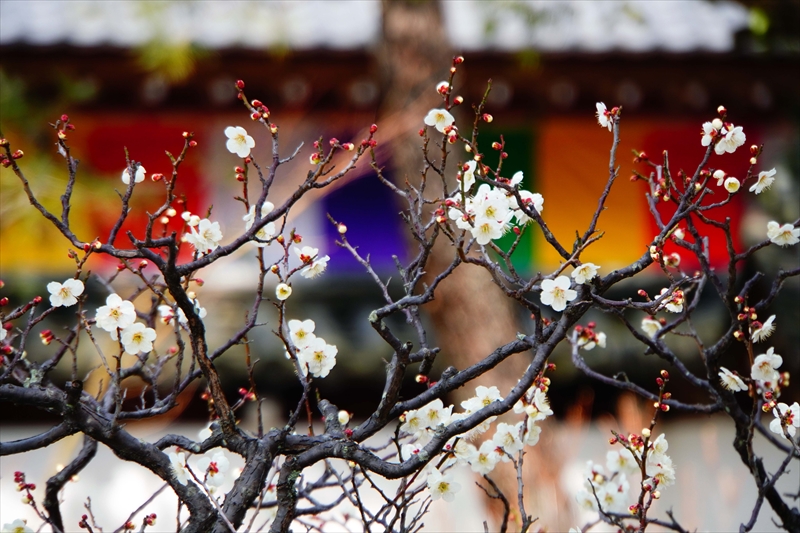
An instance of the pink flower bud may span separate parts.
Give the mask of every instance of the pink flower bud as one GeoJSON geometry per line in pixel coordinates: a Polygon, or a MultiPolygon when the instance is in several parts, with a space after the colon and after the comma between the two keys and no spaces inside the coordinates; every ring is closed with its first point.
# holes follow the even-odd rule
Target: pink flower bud
{"type": "Polygon", "coordinates": [[[485,122],[490,123],[493,121],[493,116],[487,113],[484,113],[482,116],[482,120],[485,122]]]}
{"type": "Polygon", "coordinates": [[[370,134],[374,134],[378,129],[378,127],[376,124],[372,124],[369,129],[370,134]]]}

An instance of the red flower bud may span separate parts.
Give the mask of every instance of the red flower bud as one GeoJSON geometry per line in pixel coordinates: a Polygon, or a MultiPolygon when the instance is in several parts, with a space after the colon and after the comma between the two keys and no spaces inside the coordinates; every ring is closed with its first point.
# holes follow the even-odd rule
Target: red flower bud
{"type": "Polygon", "coordinates": [[[243,173],[245,171],[244,168],[240,167],[241,166],[236,166],[234,169],[235,172],[238,173],[243,173]]]}
{"type": "Polygon", "coordinates": [[[517,235],[520,235],[521,233],[521,231],[519,227],[518,226],[514,226],[513,228],[513,232],[517,235]]]}
{"type": "Polygon", "coordinates": [[[248,157],[247,156],[244,160],[245,164],[250,164],[252,162],[252,158],[248,157]]]}
{"type": "Polygon", "coordinates": [[[243,80],[237,80],[235,84],[237,89],[240,91],[244,89],[245,88],[245,84],[243,80]]]}
{"type": "Polygon", "coordinates": [[[9,300],[7,297],[3,297],[1,298],[0,299],[0,306],[4,306],[8,304],[9,300]]]}
{"type": "Polygon", "coordinates": [[[61,120],[62,122],[66,122],[70,119],[69,118],[67,114],[62,114],[61,116],[61,120]]]}
{"type": "Polygon", "coordinates": [[[501,159],[506,159],[508,157],[508,153],[502,151],[500,155],[501,159]]]}
{"type": "Polygon", "coordinates": [[[484,113],[482,116],[483,121],[489,123],[491,123],[493,120],[493,116],[487,113],[484,113]]]}
{"type": "Polygon", "coordinates": [[[197,145],[197,141],[193,140],[192,139],[189,143],[189,146],[192,147],[196,147],[197,145]]]}
{"type": "Polygon", "coordinates": [[[420,128],[418,132],[419,136],[424,136],[425,132],[425,128],[420,128]]]}
{"type": "Polygon", "coordinates": [[[259,120],[261,117],[260,113],[256,112],[253,112],[251,115],[251,119],[255,121],[255,120],[259,120]]]}
{"type": "Polygon", "coordinates": [[[35,305],[41,303],[42,299],[42,297],[40,296],[35,296],[32,301],[35,305]]]}
{"type": "Polygon", "coordinates": [[[16,151],[12,153],[11,157],[13,158],[11,159],[19,159],[23,157],[24,156],[24,152],[21,150],[16,150],[16,151]]]}
{"type": "Polygon", "coordinates": [[[463,63],[464,61],[464,57],[462,56],[458,56],[453,59],[453,63],[457,65],[463,63]]]}
{"type": "Polygon", "coordinates": [[[661,370],[660,375],[661,373],[661,377],[665,380],[669,380],[669,374],[667,370],[661,370]]]}
{"type": "Polygon", "coordinates": [[[720,105],[719,107],[718,105],[717,111],[719,115],[724,117],[727,113],[727,109],[724,106],[720,105]]]}
{"type": "Polygon", "coordinates": [[[378,129],[378,127],[376,124],[372,124],[369,129],[370,134],[374,134],[378,129]]]}
{"type": "Polygon", "coordinates": [[[256,108],[258,108],[262,106],[263,105],[261,101],[256,99],[255,99],[253,100],[252,101],[252,106],[256,108]]]}
{"type": "Polygon", "coordinates": [[[235,176],[237,181],[244,182],[245,180],[245,176],[242,174],[236,174],[236,176],[235,176]]]}

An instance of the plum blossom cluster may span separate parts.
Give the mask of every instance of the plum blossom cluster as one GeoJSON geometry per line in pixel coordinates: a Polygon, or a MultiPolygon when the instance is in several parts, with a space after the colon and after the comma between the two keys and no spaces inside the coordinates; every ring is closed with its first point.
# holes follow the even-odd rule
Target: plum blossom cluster
{"type": "Polygon", "coordinates": [[[325,378],[335,366],[338,349],[335,345],[329,344],[321,337],[314,335],[315,325],[314,320],[308,319],[302,321],[294,319],[288,321],[289,337],[294,348],[299,366],[304,373],[309,373],[314,377],[325,378]]]}
{"type": "Polygon", "coordinates": [[[598,346],[601,348],[606,348],[607,335],[603,332],[595,331],[596,326],[596,322],[589,322],[586,326],[576,325],[575,329],[576,335],[576,344],[578,347],[588,351],[598,346]]]}
{"type": "MultiPolygon", "coordinates": [[[[538,443],[541,431],[539,423],[553,414],[546,393],[550,379],[542,377],[514,406],[514,412],[524,416],[523,420],[513,424],[503,422],[497,423],[493,437],[477,445],[472,442],[488,430],[497,417],[490,417],[469,431],[447,443],[444,450],[450,454],[444,465],[444,470],[458,464],[468,465],[472,471],[483,476],[490,474],[498,463],[513,461],[526,445],[533,446],[538,443]]],[[[466,418],[495,402],[503,399],[498,387],[477,386],[475,396],[461,402],[463,412],[453,413],[454,405],[445,406],[439,398],[418,409],[406,411],[401,417],[400,432],[412,438],[411,442],[404,444],[401,449],[401,459],[406,460],[419,453],[438,428],[466,418]]],[[[428,467],[428,487],[434,500],[440,498],[450,502],[460,487],[447,475],[434,468],[428,467]]]]}
{"type": "Polygon", "coordinates": [[[96,326],[110,333],[112,339],[120,342],[127,353],[134,355],[144,352],[149,354],[153,349],[153,343],[156,339],[157,335],[154,329],[148,327],[144,324],[136,321],[137,316],[133,303],[120,297],[116,294],[110,294],[106,300],[106,305],[99,307],[96,312],[95,321],[96,326]]]}
{"type": "MultiPolygon", "coordinates": [[[[462,166],[462,172],[458,177],[460,190],[445,202],[449,219],[454,221],[459,229],[469,231],[478,244],[483,245],[500,238],[516,225],[523,228],[531,219],[521,207],[515,195],[504,189],[484,183],[480,185],[474,195],[469,195],[476,181],[477,161],[471,161],[462,166]]],[[[519,189],[519,194],[526,209],[542,214],[544,200],[541,194],[519,189]]],[[[522,171],[516,173],[507,183],[516,188],[524,179],[522,171]]]]}
{"type": "Polygon", "coordinates": [[[211,222],[208,218],[201,219],[196,215],[186,212],[182,216],[191,230],[183,235],[183,240],[193,246],[196,252],[201,255],[209,254],[218,248],[223,237],[219,222],[211,222]]]}
{"type": "Polygon", "coordinates": [[[746,142],[746,137],[741,126],[736,126],[729,122],[724,122],[726,111],[724,107],[720,106],[718,110],[721,118],[715,118],[711,121],[703,123],[701,145],[708,146],[713,143],[715,153],[719,155],[726,153],[732,153],[746,142]]]}

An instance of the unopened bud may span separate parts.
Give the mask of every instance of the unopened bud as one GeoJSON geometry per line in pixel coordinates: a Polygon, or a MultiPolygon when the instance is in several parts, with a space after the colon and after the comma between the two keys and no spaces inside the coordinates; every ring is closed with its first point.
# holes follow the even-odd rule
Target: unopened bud
{"type": "Polygon", "coordinates": [[[254,121],[256,121],[260,119],[261,118],[261,114],[257,112],[253,112],[251,115],[251,119],[254,121]]]}
{"type": "Polygon", "coordinates": [[[17,150],[11,154],[12,159],[19,159],[23,157],[24,156],[24,152],[21,150],[17,150]]]}
{"type": "Polygon", "coordinates": [[[756,165],[757,163],[757,158],[755,157],[751,157],[749,161],[751,165],[756,165]]]}
{"type": "Polygon", "coordinates": [[[194,140],[192,140],[188,143],[189,147],[196,147],[198,143],[194,140]]]}
{"type": "Polygon", "coordinates": [[[162,180],[164,177],[162,173],[153,173],[151,176],[151,181],[156,182],[162,180]]]}
{"type": "Polygon", "coordinates": [[[454,105],[459,105],[463,103],[464,99],[462,96],[458,95],[453,100],[454,105]]]}
{"type": "Polygon", "coordinates": [[[750,146],[750,151],[752,155],[757,155],[759,151],[759,147],[756,145],[754,144],[750,146]]]}
{"type": "Polygon", "coordinates": [[[162,216],[159,220],[161,224],[165,225],[169,223],[170,219],[166,216],[162,216]]]}
{"type": "Polygon", "coordinates": [[[370,134],[374,134],[378,129],[378,128],[377,124],[372,124],[369,129],[370,134]]]}
{"type": "Polygon", "coordinates": [[[651,430],[648,428],[643,428],[641,433],[643,437],[649,437],[651,434],[651,430]]]}
{"type": "Polygon", "coordinates": [[[457,65],[463,63],[464,61],[464,57],[462,56],[458,56],[454,58],[453,63],[457,65]]]}
{"type": "Polygon", "coordinates": [[[243,80],[237,80],[235,84],[236,88],[240,91],[244,89],[245,88],[245,84],[243,80]]]}
{"type": "Polygon", "coordinates": [[[483,121],[487,123],[491,123],[493,120],[493,118],[491,114],[485,113],[482,116],[483,121]]]}
{"type": "Polygon", "coordinates": [[[278,127],[276,124],[272,123],[270,123],[269,127],[270,131],[273,135],[277,133],[278,131],[278,127]]]}
{"type": "Polygon", "coordinates": [[[500,150],[502,149],[502,145],[498,142],[494,141],[491,146],[495,150],[500,150]]]}
{"type": "Polygon", "coordinates": [[[662,370],[661,369],[660,374],[663,379],[668,381],[670,376],[667,370],[662,370]]]}
{"type": "Polygon", "coordinates": [[[347,226],[343,224],[339,224],[337,227],[337,230],[339,234],[344,235],[347,231],[347,226]]]}
{"type": "Polygon", "coordinates": [[[720,105],[719,107],[718,105],[717,111],[719,115],[724,117],[727,113],[727,109],[722,105],[720,105]]]}
{"type": "Polygon", "coordinates": [[[418,374],[415,378],[416,382],[419,383],[427,383],[429,378],[428,377],[428,376],[422,374],[418,374]]]}
{"type": "Polygon", "coordinates": [[[740,330],[738,330],[733,334],[735,339],[740,341],[743,340],[744,336],[743,332],[740,330]]]}

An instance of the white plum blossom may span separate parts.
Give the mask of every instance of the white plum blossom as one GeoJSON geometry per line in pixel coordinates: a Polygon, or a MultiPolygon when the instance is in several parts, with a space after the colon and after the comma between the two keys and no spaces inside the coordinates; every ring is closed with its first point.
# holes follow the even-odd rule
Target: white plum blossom
{"type": "Polygon", "coordinates": [[[13,522],[4,524],[3,526],[2,533],[34,533],[34,530],[27,526],[26,520],[20,519],[15,519],[13,522]]]}
{"type": "Polygon", "coordinates": [[[443,475],[436,469],[432,469],[428,475],[427,480],[427,486],[430,491],[432,500],[442,499],[446,502],[452,502],[455,498],[455,493],[461,489],[460,484],[454,482],[452,478],[452,474],[448,473],[443,475]]]}
{"type": "Polygon", "coordinates": [[[650,317],[646,317],[642,319],[641,329],[653,340],[657,334],[660,330],[662,326],[660,322],[650,317]]]}
{"type": "Polygon", "coordinates": [[[713,123],[711,122],[707,122],[703,123],[702,127],[702,131],[703,135],[701,141],[701,146],[708,146],[712,143],[713,139],[719,135],[719,131],[722,126],[721,120],[715,119],[713,123]]]}
{"type": "Polygon", "coordinates": [[[676,475],[673,463],[669,456],[661,454],[655,454],[651,461],[651,456],[648,456],[647,467],[648,474],[653,478],[657,480],[659,488],[667,487],[675,483],[676,475]]]}
{"type": "Polygon", "coordinates": [[[446,109],[431,109],[424,119],[426,125],[435,127],[439,132],[444,133],[445,129],[452,125],[455,119],[446,109]]]}
{"type": "Polygon", "coordinates": [[[770,430],[775,433],[786,439],[783,428],[785,427],[790,437],[794,437],[800,425],[800,405],[796,401],[790,406],[781,402],[776,405],[772,412],[775,417],[770,424],[770,430]],[[786,418],[785,425],[782,418],[786,418]]]}
{"type": "Polygon", "coordinates": [[[292,292],[292,287],[284,283],[279,283],[276,287],[276,297],[279,301],[283,301],[287,299],[291,296],[292,292]]]}
{"type": "MultiPolygon", "coordinates": [[[[475,182],[475,177],[474,173],[477,165],[477,161],[471,161],[465,164],[467,168],[458,176],[458,180],[463,184],[463,191],[468,194],[475,182]]],[[[456,194],[456,198],[460,196],[460,192],[456,194]]],[[[462,189],[459,187],[459,191],[462,189]]]]}
{"type": "Polygon", "coordinates": [[[522,421],[514,425],[506,423],[500,422],[492,439],[493,443],[504,450],[505,454],[501,455],[501,459],[505,462],[510,461],[509,455],[513,456],[520,451],[521,451],[524,445],[521,438],[522,421]]]}
{"type": "Polygon", "coordinates": [[[521,183],[523,183],[522,182],[524,178],[524,173],[521,171],[516,171],[510,180],[509,183],[511,186],[515,187],[521,183]]]}
{"type": "Polygon", "coordinates": [[[492,440],[487,440],[482,443],[479,449],[470,457],[469,462],[471,470],[481,475],[488,475],[495,467],[500,460],[500,455],[497,450],[497,446],[492,440]]]}
{"type": "Polygon", "coordinates": [[[223,237],[221,231],[219,222],[212,222],[208,219],[201,219],[197,226],[191,226],[191,232],[184,235],[186,241],[192,245],[198,253],[204,254],[209,253],[218,247],[223,237]]]}
{"type": "Polygon", "coordinates": [[[8,332],[5,328],[1,327],[0,328],[0,341],[4,341],[8,334],[8,332]]]}
{"type": "Polygon", "coordinates": [[[449,423],[453,407],[453,406],[444,407],[443,403],[441,399],[436,399],[418,410],[419,414],[423,421],[424,427],[434,429],[441,425],[446,425],[449,423]]]}
{"type": "MultiPolygon", "coordinates": [[[[276,226],[274,222],[269,222],[260,229],[258,231],[255,236],[258,240],[251,241],[256,247],[265,247],[270,239],[276,235],[276,226]]],[[[247,214],[243,217],[243,221],[245,221],[245,230],[249,230],[253,225],[255,221],[255,205],[252,204],[247,214]]],[[[265,217],[274,209],[274,205],[270,201],[265,201],[261,209],[261,218],[265,217]]]]}
{"type": "Polygon", "coordinates": [[[529,417],[526,422],[526,426],[523,437],[523,443],[528,446],[535,446],[538,442],[540,437],[541,431],[541,427],[536,424],[533,418],[529,417]]]}
{"type": "Polygon", "coordinates": [[[296,254],[302,263],[307,266],[300,271],[301,276],[311,279],[317,276],[326,270],[328,261],[330,259],[328,255],[319,257],[319,249],[308,246],[305,246],[301,248],[295,247],[293,248],[296,254]]]}
{"type": "Polygon", "coordinates": [[[740,187],[740,183],[738,179],[734,177],[727,177],[724,182],[724,188],[731,194],[736,193],[740,187]]]}
{"type": "Polygon", "coordinates": [[[608,129],[608,131],[612,131],[613,123],[610,113],[607,109],[604,103],[600,102],[596,102],[596,115],[599,125],[608,129]]]}
{"type": "Polygon", "coordinates": [[[244,158],[248,156],[251,150],[255,145],[254,139],[248,135],[246,130],[239,126],[229,126],[223,131],[228,139],[226,142],[226,147],[230,152],[235,154],[240,157],[244,158]]]}
{"type": "MultiPolygon", "coordinates": [[[[519,193],[524,205],[530,210],[534,210],[540,214],[543,212],[543,196],[539,193],[535,193],[525,190],[520,190],[519,193]]],[[[513,215],[517,220],[518,224],[523,225],[527,224],[531,219],[519,206],[515,197],[513,195],[509,197],[509,206],[513,211],[513,215]]]]}
{"type": "Polygon", "coordinates": [[[502,401],[502,396],[496,386],[489,387],[479,386],[476,389],[476,396],[461,402],[461,407],[468,411],[473,412],[477,411],[484,407],[485,407],[496,401],[502,401]]]}
{"type": "Polygon", "coordinates": [[[552,307],[554,311],[562,311],[566,308],[567,302],[574,301],[577,297],[577,291],[570,289],[570,279],[566,276],[561,275],[554,280],[547,279],[542,281],[541,286],[541,302],[552,307]]]}
{"type": "Polygon", "coordinates": [[[717,180],[716,186],[722,186],[724,182],[726,177],[726,173],[722,170],[720,169],[716,169],[712,175],[713,178],[717,180]]]}
{"type": "Polygon", "coordinates": [[[631,475],[637,472],[639,468],[634,456],[631,451],[626,448],[621,448],[619,451],[615,450],[611,450],[607,452],[606,461],[606,466],[610,472],[621,472],[627,475],[631,475]]]}
{"type": "Polygon", "coordinates": [[[572,271],[571,275],[575,282],[579,284],[583,284],[589,281],[594,278],[597,274],[600,267],[591,263],[583,263],[572,271]]]}
{"type": "MultiPolygon", "coordinates": [[[[160,314],[160,321],[166,325],[174,325],[175,313],[173,306],[167,305],[161,305],[157,307],[160,314]]],[[[198,300],[195,298],[190,300],[193,304],[195,313],[201,320],[207,316],[207,310],[199,304],[198,300]]],[[[183,310],[177,307],[177,316],[180,324],[187,324],[188,320],[183,310]]],[[[112,332],[112,337],[115,335],[112,332]]]]}
{"type": "Polygon", "coordinates": [[[112,337],[115,341],[117,337],[117,330],[122,330],[133,324],[136,319],[136,312],[133,303],[123,299],[116,294],[112,294],[107,297],[105,305],[98,308],[96,314],[96,325],[102,329],[112,334],[112,337]]]}
{"type": "MultiPolygon", "coordinates": [[[[488,244],[490,241],[501,238],[504,234],[506,229],[506,223],[486,218],[475,219],[475,226],[471,228],[471,232],[477,243],[482,246],[488,244]]],[[[509,212],[509,218],[511,215],[509,212]]]]}
{"type": "Polygon", "coordinates": [[[58,307],[62,306],[67,307],[71,306],[77,303],[77,297],[81,295],[84,290],[84,286],[83,282],[77,279],[66,279],[63,283],[51,282],[47,284],[47,289],[50,293],[50,302],[53,307],[58,307]]]}
{"type": "Polygon", "coordinates": [[[765,190],[769,189],[773,183],[775,179],[776,169],[774,168],[768,171],[763,171],[759,172],[757,180],[749,189],[750,192],[755,192],[755,194],[759,194],[765,190]]]}
{"type": "MultiPolygon", "coordinates": [[[[146,171],[143,166],[139,165],[136,170],[134,176],[134,183],[139,183],[144,181],[146,176],[146,171]]],[[[127,167],[122,173],[121,180],[125,185],[129,185],[130,181],[130,173],[127,167]]]]}
{"type": "Polygon", "coordinates": [[[776,369],[780,367],[783,361],[781,356],[774,353],[774,348],[770,347],[765,354],[758,355],[755,359],[751,371],[751,378],[758,381],[774,383],[778,381],[779,377],[779,373],[776,369]]]}
{"type": "Polygon", "coordinates": [[[197,464],[197,468],[205,473],[206,477],[205,481],[211,488],[220,487],[224,482],[225,474],[229,469],[230,463],[227,457],[223,451],[219,450],[212,457],[204,456],[200,458],[197,464]]]}
{"type": "Polygon", "coordinates": [[[759,342],[766,339],[771,336],[774,331],[776,326],[773,323],[776,317],[775,315],[771,315],[766,321],[759,326],[751,330],[751,338],[752,342],[759,342]]]}
{"type": "Polygon", "coordinates": [[[141,352],[149,352],[153,350],[153,342],[156,338],[156,332],[151,328],[147,328],[143,323],[134,323],[121,331],[120,340],[123,345],[126,352],[130,354],[135,355],[141,352]]]}
{"type": "Polygon", "coordinates": [[[316,338],[315,334],[313,333],[315,329],[315,324],[313,320],[309,319],[302,321],[294,319],[287,322],[291,340],[295,347],[299,349],[303,348],[309,345],[310,342],[316,338]]]}
{"type": "MultiPolygon", "coordinates": [[[[726,131],[723,137],[719,140],[715,146],[715,151],[718,155],[722,155],[724,153],[733,153],[737,148],[745,143],[746,137],[741,126],[736,127],[732,124],[727,124],[725,127],[726,131]]],[[[723,133],[721,129],[719,133],[723,133]]]]}
{"type": "Polygon", "coordinates": [[[767,236],[771,242],[780,246],[788,246],[796,244],[800,241],[800,228],[795,228],[790,222],[782,225],[775,221],[770,221],[767,226],[767,236]]]}
{"type": "Polygon", "coordinates": [[[413,435],[417,435],[426,429],[426,422],[423,418],[418,410],[409,410],[403,414],[403,422],[400,427],[400,431],[413,435]]]}
{"type": "Polygon", "coordinates": [[[722,386],[726,389],[733,392],[742,391],[746,391],[747,387],[740,377],[724,367],[720,367],[720,372],[718,373],[722,386]]]}
{"type": "Polygon", "coordinates": [[[322,378],[326,377],[336,364],[336,357],[338,350],[336,346],[328,344],[320,337],[315,337],[305,346],[299,350],[298,359],[307,366],[309,372],[312,376],[322,378]]]}
{"type": "Polygon", "coordinates": [[[187,484],[189,476],[189,472],[186,463],[185,453],[181,452],[180,453],[170,452],[168,455],[171,465],[172,472],[176,477],[179,482],[183,485],[187,484]]]}

